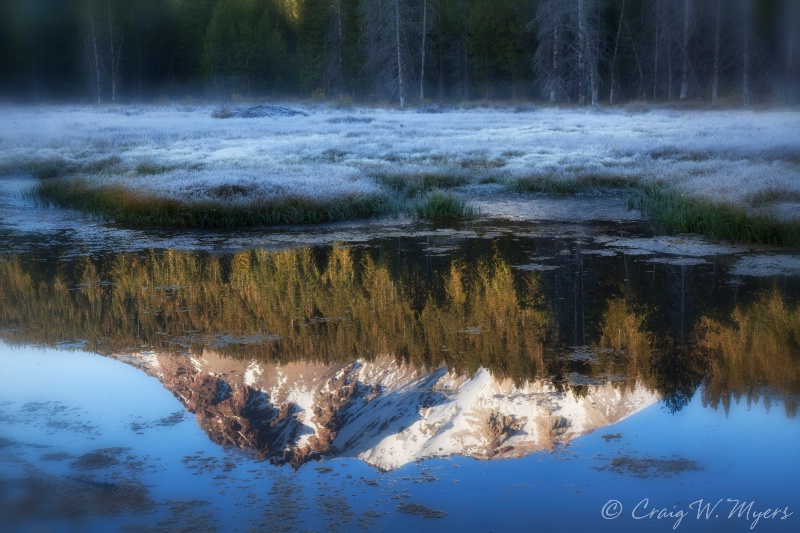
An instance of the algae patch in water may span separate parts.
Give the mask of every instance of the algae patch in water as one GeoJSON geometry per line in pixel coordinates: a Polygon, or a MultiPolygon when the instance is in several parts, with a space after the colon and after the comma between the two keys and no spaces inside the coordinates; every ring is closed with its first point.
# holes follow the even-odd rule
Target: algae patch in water
{"type": "Polygon", "coordinates": [[[628,456],[614,457],[606,467],[599,467],[598,470],[608,470],[622,474],[626,474],[641,478],[662,477],[670,477],[675,474],[679,474],[690,471],[698,471],[703,469],[697,461],[679,457],[675,457],[670,459],[654,458],[649,457],[643,458],[637,458],[628,456]]]}
{"type": "MultiPolygon", "coordinates": [[[[77,518],[91,516],[112,516],[130,512],[139,514],[152,511],[155,505],[145,486],[136,480],[128,480],[118,483],[100,483],[85,479],[38,474],[28,478],[13,481],[13,497],[8,497],[12,491],[6,492],[6,497],[0,498],[0,514],[7,523],[23,522],[35,516],[49,516],[54,519],[65,518],[77,518]]],[[[12,484],[12,480],[5,479],[5,483],[12,484]]]]}
{"type": "Polygon", "coordinates": [[[403,502],[401,502],[396,508],[398,512],[414,515],[421,516],[424,518],[442,518],[448,514],[446,512],[434,509],[425,505],[403,502]]]}
{"type": "Polygon", "coordinates": [[[71,466],[83,470],[103,469],[120,463],[119,456],[129,450],[129,448],[103,448],[84,454],[75,461],[71,463],[71,466]]]}

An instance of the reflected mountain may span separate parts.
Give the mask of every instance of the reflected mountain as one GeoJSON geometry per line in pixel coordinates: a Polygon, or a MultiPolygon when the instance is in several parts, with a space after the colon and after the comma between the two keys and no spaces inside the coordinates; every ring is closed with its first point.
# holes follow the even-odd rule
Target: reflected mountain
{"type": "Polygon", "coordinates": [[[520,457],[570,442],[573,438],[619,421],[658,401],[658,396],[645,387],[613,382],[589,385],[580,392],[559,390],[547,380],[532,380],[520,386],[508,379],[498,379],[482,368],[469,377],[440,368],[430,372],[383,357],[346,364],[290,363],[285,365],[238,361],[207,351],[198,357],[146,354],[130,355],[124,359],[157,377],[196,417],[200,426],[214,442],[250,450],[277,463],[299,464],[321,457],[356,457],[382,470],[391,470],[421,459],[456,455],[484,459],[520,457]]]}
{"type": "Polygon", "coordinates": [[[790,277],[735,279],[726,256],[684,262],[632,255],[623,250],[587,248],[579,239],[504,234],[490,238],[380,239],[358,245],[215,254],[169,250],[61,259],[57,251],[0,255],[0,338],[9,343],[85,349],[138,364],[162,381],[196,417],[214,441],[255,450],[266,458],[298,464],[319,455],[356,456],[387,470],[422,457],[460,454],[484,458],[516,456],[568,442],[575,436],[615,422],[660,399],[674,412],[681,410],[702,386],[705,405],[725,408],[732,400],[780,397],[789,416],[795,416],[800,385],[800,280],[790,277]]]}

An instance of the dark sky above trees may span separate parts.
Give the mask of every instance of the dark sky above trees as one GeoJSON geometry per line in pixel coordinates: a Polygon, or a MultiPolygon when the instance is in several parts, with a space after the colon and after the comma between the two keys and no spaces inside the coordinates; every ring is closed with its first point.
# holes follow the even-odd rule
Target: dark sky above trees
{"type": "Polygon", "coordinates": [[[729,105],[800,104],[800,0],[3,0],[0,4],[0,99],[10,101],[136,102],[163,99],[297,98],[411,105],[421,101],[510,100],[541,100],[588,105],[640,100],[655,101],[701,100],[729,105]]]}

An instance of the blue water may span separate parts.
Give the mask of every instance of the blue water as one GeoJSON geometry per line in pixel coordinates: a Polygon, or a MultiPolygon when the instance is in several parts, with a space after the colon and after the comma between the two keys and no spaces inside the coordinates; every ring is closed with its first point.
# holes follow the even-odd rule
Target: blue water
{"type": "Polygon", "coordinates": [[[782,404],[732,404],[728,413],[701,406],[699,394],[677,415],[657,403],[614,425],[576,439],[570,445],[518,459],[483,461],[460,457],[421,461],[384,474],[354,458],[308,463],[296,471],[212,444],[190,415],[171,426],[151,424],[183,410],[181,405],[156,379],[118,361],[83,352],[1,346],[0,355],[0,438],[6,439],[0,450],[0,509],[7,511],[14,505],[14,488],[25,476],[47,476],[64,482],[89,474],[93,480],[111,483],[134,479],[145,487],[154,504],[143,514],[127,512],[81,516],[31,515],[4,524],[4,530],[103,531],[131,526],[230,530],[274,530],[467,531],[617,531],[621,529],[640,531],[748,531],[795,531],[800,521],[800,497],[796,490],[800,466],[796,452],[800,447],[800,421],[786,417],[782,404]],[[701,470],[654,473],[642,477],[607,469],[614,458],[694,460],[701,470]],[[118,465],[81,472],[70,464],[85,453],[116,447],[126,448],[118,465]],[[401,503],[422,505],[447,515],[432,519],[397,511],[401,503]],[[621,503],[621,514],[611,521],[600,514],[612,499],[621,503]],[[781,510],[776,517],[756,519],[754,514],[767,508],[781,510]],[[717,504],[709,519],[697,512],[705,503],[717,504]],[[731,499],[751,504],[740,517],[731,499]],[[70,453],[66,460],[42,460],[47,454],[70,453]]]}

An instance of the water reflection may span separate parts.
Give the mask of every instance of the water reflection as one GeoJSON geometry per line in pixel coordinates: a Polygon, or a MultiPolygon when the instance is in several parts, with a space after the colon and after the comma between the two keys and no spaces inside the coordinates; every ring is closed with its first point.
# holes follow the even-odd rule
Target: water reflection
{"type": "Polygon", "coordinates": [[[656,402],[658,397],[644,386],[626,387],[612,381],[561,391],[548,380],[534,379],[517,386],[511,379],[498,379],[482,368],[470,376],[452,372],[443,367],[430,372],[384,357],[344,364],[292,363],[284,365],[237,361],[206,350],[201,357],[163,355],[135,358],[134,363],[157,377],[197,418],[199,425],[214,442],[254,451],[275,462],[296,465],[318,457],[356,457],[383,470],[391,470],[420,459],[460,455],[483,459],[521,457],[538,450],[550,450],[583,434],[614,423],[656,402]]]}
{"type": "Polygon", "coordinates": [[[506,235],[490,239],[453,239],[431,245],[430,239],[376,239],[366,245],[248,251],[225,255],[170,250],[111,254],[62,260],[46,251],[0,257],[0,337],[10,343],[82,348],[134,362],[158,377],[193,412],[214,441],[255,449],[263,455],[297,464],[319,454],[347,453],[389,468],[418,457],[457,453],[486,458],[513,455],[544,448],[624,417],[661,398],[674,413],[687,405],[702,384],[705,404],[717,408],[744,397],[749,402],[779,394],[789,417],[795,417],[800,386],[800,308],[795,280],[777,287],[775,280],[756,278],[733,285],[726,260],[663,262],[612,251],[585,250],[579,241],[506,235]]]}

